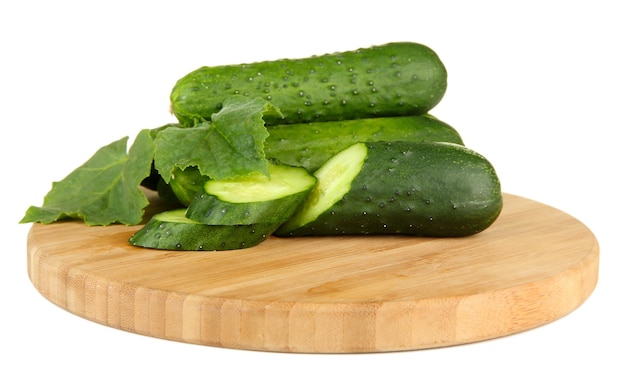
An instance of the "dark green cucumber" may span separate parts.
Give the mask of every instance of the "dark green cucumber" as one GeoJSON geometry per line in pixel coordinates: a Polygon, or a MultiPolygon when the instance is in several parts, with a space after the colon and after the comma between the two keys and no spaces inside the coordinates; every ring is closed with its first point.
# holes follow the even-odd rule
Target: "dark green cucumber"
{"type": "Polygon", "coordinates": [[[267,127],[269,134],[265,142],[265,155],[288,165],[301,166],[312,172],[316,170],[335,154],[357,142],[384,141],[437,141],[463,144],[462,138],[456,130],[446,123],[430,115],[418,115],[414,116],[403,116],[360,119],[271,126],[267,127]]]}
{"type": "Polygon", "coordinates": [[[502,198],[499,180],[493,167],[483,156],[461,145],[441,142],[371,142],[354,144],[333,157],[314,174],[319,181],[297,214],[275,232],[277,236],[362,234],[401,234],[440,237],[454,237],[471,235],[484,230],[496,220],[502,209],[502,198]]]}
{"type": "Polygon", "coordinates": [[[183,206],[188,206],[196,196],[204,191],[204,185],[209,179],[209,177],[201,173],[196,166],[191,166],[184,169],[175,168],[171,175],[169,185],[173,193],[183,206]]]}
{"type": "Polygon", "coordinates": [[[252,225],[224,226],[206,225],[185,217],[186,209],[182,208],[163,212],[155,215],[140,229],[129,238],[130,244],[141,247],[166,250],[195,251],[211,251],[241,249],[255,246],[266,240],[277,227],[276,223],[261,223],[252,225]]]}
{"type": "Polygon", "coordinates": [[[267,99],[280,110],[284,117],[266,115],[265,119],[266,125],[284,124],[390,116],[424,114],[440,102],[447,88],[447,71],[437,54],[430,48],[422,44],[407,42],[394,42],[388,44],[339,53],[328,54],[301,59],[284,59],[246,64],[203,67],[189,73],[177,81],[172,90],[170,97],[172,112],[184,126],[190,126],[202,120],[210,120],[211,115],[219,111],[226,97],[236,94],[267,99]]]}
{"type": "Polygon", "coordinates": [[[303,202],[316,183],[316,179],[303,168],[272,164],[269,168],[270,178],[260,175],[252,175],[248,177],[229,180],[209,180],[204,185],[204,192],[200,193],[189,205],[186,216],[203,224],[222,225],[247,225],[259,223],[282,223],[289,219],[303,202]]]}

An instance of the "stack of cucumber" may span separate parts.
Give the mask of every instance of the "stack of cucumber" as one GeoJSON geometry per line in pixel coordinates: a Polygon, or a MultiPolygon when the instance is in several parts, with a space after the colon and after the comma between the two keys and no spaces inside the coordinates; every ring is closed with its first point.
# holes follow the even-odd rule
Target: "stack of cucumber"
{"type": "Polygon", "coordinates": [[[350,235],[399,234],[436,237],[459,237],[475,234],[488,228],[500,214],[502,207],[500,182],[493,167],[485,157],[465,146],[457,130],[428,113],[441,101],[447,86],[447,71],[436,53],[423,44],[398,42],[348,52],[329,54],[302,59],[287,59],[247,64],[200,68],[179,79],[171,93],[171,109],[183,129],[211,121],[211,116],[220,110],[228,97],[235,95],[268,100],[281,112],[263,118],[268,133],[263,151],[269,162],[269,174],[256,173],[230,178],[212,179],[193,166],[177,169],[169,178],[166,187],[182,206],[155,215],[129,239],[131,244],[144,247],[175,250],[225,250],[252,247],[272,236],[287,238],[310,235],[350,235]]]}

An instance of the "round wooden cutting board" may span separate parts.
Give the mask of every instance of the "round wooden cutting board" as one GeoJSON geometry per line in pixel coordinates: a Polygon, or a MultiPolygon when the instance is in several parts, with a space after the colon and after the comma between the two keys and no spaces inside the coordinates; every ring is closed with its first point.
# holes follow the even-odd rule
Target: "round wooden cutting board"
{"type": "Polygon", "coordinates": [[[473,236],[462,238],[423,238],[400,236],[272,238],[255,247],[237,251],[193,252],[151,250],[130,246],[126,240],[139,226],[88,227],[78,220],[31,227],[27,244],[29,277],[36,289],[53,303],[79,316],[114,328],[154,337],[203,345],[266,351],[323,353],[345,353],[411,350],[469,343],[518,333],[553,321],[571,312],[585,301],[594,289],[598,278],[599,246],[593,233],[580,222],[564,212],[522,197],[505,194],[503,213],[490,228],[473,236]]]}

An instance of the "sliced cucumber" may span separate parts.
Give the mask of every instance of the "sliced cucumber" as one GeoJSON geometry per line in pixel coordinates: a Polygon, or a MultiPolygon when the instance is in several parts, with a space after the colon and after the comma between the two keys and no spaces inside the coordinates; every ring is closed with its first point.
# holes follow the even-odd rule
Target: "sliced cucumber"
{"type": "Polygon", "coordinates": [[[252,225],[225,226],[219,225],[206,225],[185,217],[186,209],[181,208],[167,211],[154,215],[143,227],[132,235],[129,239],[130,244],[141,247],[168,250],[199,251],[211,251],[240,249],[252,247],[266,240],[277,227],[277,223],[260,223],[252,225]]]}
{"type": "Polygon", "coordinates": [[[228,180],[209,180],[204,185],[204,192],[198,195],[189,205],[186,216],[203,224],[220,225],[235,225],[265,223],[282,223],[289,219],[304,200],[316,183],[316,178],[303,168],[271,164],[269,168],[270,176],[256,175],[228,180]]]}
{"type": "Polygon", "coordinates": [[[345,194],[349,192],[352,183],[355,178],[360,172],[368,152],[365,144],[359,143],[353,145],[334,156],[314,174],[318,180],[317,184],[310,193],[301,210],[297,213],[282,226],[280,230],[282,233],[289,232],[306,225],[314,221],[322,214],[342,199],[345,194]]]}
{"type": "Polygon", "coordinates": [[[481,155],[461,145],[441,142],[372,142],[354,144],[336,155],[314,173],[319,181],[299,211],[274,233],[279,236],[330,235],[353,234],[403,234],[423,236],[453,237],[470,235],[482,231],[494,222],[502,209],[502,198],[499,180],[492,165],[481,155]]]}
{"type": "Polygon", "coordinates": [[[284,164],[303,167],[313,173],[335,154],[355,143],[375,141],[432,141],[451,142],[463,145],[462,137],[453,127],[431,115],[382,117],[285,125],[267,126],[269,135],[265,141],[265,155],[279,161],[284,164]]]}

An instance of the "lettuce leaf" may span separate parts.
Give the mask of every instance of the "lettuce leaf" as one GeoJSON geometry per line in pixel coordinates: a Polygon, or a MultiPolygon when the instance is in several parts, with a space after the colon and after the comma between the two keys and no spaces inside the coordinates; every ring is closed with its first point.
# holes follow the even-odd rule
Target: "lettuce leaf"
{"type": "Polygon", "coordinates": [[[135,225],[141,222],[144,208],[150,203],[138,185],[149,175],[154,154],[154,142],[149,129],[140,131],[127,154],[127,136],[101,148],[87,161],[59,182],[54,182],[41,207],[33,206],[29,207],[20,223],[38,222],[48,224],[62,219],[71,218],[83,219],[87,225],[107,225],[115,223],[135,225]]]}

